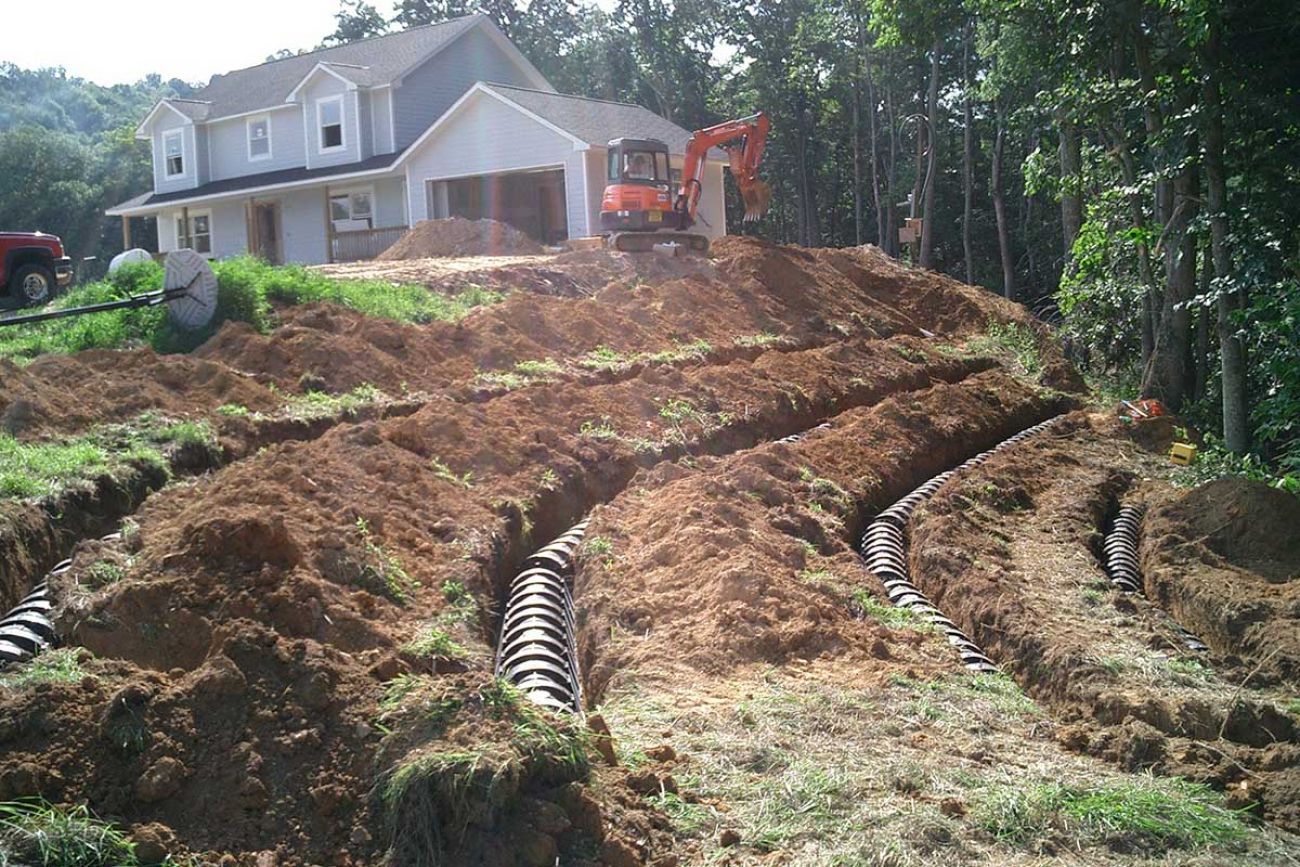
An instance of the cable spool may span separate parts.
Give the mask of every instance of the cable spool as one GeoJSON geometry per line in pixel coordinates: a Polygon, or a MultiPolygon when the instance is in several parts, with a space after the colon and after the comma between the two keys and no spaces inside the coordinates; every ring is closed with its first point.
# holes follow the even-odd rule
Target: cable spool
{"type": "Polygon", "coordinates": [[[164,287],[163,292],[171,319],[178,327],[188,330],[197,330],[207,325],[215,313],[218,296],[218,282],[207,261],[192,249],[183,249],[168,253],[164,267],[164,287]]]}

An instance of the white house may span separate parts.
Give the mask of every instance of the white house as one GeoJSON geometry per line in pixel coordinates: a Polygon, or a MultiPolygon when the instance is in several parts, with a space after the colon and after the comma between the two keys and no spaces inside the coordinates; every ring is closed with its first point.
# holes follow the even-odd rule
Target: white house
{"type": "MultiPolygon", "coordinates": [[[[321,263],[374,256],[419,220],[451,216],[503,219],[546,243],[598,233],[608,141],[622,136],[664,140],[679,170],[689,132],[642,107],[560,94],[485,15],[474,15],[287,58],[217,76],[191,99],[162,99],[139,125],[136,136],[152,141],[154,189],[106,211],[124,218],[157,217],[160,253],[186,246],[216,258],[249,252],[273,262],[321,263]]],[[[713,151],[705,172],[700,231],[715,236],[725,233],[722,153],[713,151]]]]}

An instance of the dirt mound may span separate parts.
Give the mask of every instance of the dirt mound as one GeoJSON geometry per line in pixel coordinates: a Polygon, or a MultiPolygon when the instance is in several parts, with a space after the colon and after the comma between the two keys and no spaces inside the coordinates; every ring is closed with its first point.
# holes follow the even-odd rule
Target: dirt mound
{"type": "Polygon", "coordinates": [[[219,362],[183,355],[159,355],[149,349],[127,350],[90,350],[71,355],[51,355],[40,357],[24,368],[0,359],[0,428],[21,439],[56,433],[66,435],[96,424],[128,421],[143,412],[152,410],[174,415],[205,413],[223,404],[239,404],[253,410],[271,410],[282,401],[252,377],[219,362]]]}
{"type": "Polygon", "coordinates": [[[1300,498],[1256,482],[1238,478],[1217,480],[1155,505],[1145,518],[1141,559],[1148,590],[1184,624],[1221,652],[1237,656],[1244,667],[1258,669],[1254,677],[1265,682],[1300,682],[1300,536],[1300,498]]]}
{"type": "Polygon", "coordinates": [[[416,259],[428,257],[493,256],[517,254],[541,254],[542,246],[524,233],[505,223],[485,218],[473,221],[457,217],[445,219],[421,221],[395,243],[376,258],[381,261],[416,259]]]}

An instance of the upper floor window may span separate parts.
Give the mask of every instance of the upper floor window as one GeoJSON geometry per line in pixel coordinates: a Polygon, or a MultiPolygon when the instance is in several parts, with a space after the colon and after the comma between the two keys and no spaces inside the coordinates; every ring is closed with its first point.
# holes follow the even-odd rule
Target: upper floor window
{"type": "Polygon", "coordinates": [[[248,157],[250,161],[269,159],[271,155],[270,120],[269,114],[257,117],[249,118],[247,122],[248,152],[248,157]]]}
{"type": "Polygon", "coordinates": [[[317,103],[317,113],[319,128],[319,148],[322,152],[341,149],[345,146],[343,127],[343,99],[341,95],[319,99],[317,103]]]}
{"type": "Polygon", "coordinates": [[[183,176],[185,172],[183,148],[183,129],[164,132],[162,137],[164,156],[164,172],[166,178],[173,178],[183,176]]]}

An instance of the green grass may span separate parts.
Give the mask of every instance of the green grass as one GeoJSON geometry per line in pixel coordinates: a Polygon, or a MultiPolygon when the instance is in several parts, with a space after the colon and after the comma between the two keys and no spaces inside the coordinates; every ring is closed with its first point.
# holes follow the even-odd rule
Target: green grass
{"type": "Polygon", "coordinates": [[[449,634],[435,626],[428,626],[419,638],[402,646],[403,652],[422,659],[460,659],[467,655],[466,649],[452,639],[449,634]]]}
{"type": "Polygon", "coordinates": [[[601,371],[609,371],[618,370],[631,364],[634,358],[604,345],[600,345],[577,360],[576,364],[581,367],[592,370],[601,371]]]}
{"type": "Polygon", "coordinates": [[[737,346],[747,348],[765,348],[770,346],[787,342],[788,339],[767,331],[750,335],[742,335],[735,338],[733,342],[737,346]]]}
{"type": "Polygon", "coordinates": [[[147,412],[130,423],[101,426],[73,439],[53,442],[21,442],[10,435],[0,433],[0,497],[22,498],[35,497],[55,497],[66,490],[86,486],[102,475],[120,476],[130,472],[136,465],[148,465],[166,471],[165,449],[188,446],[215,449],[216,439],[211,427],[206,421],[174,421],[147,412]]]}
{"type": "Polygon", "coordinates": [[[94,561],[87,569],[85,576],[93,587],[103,587],[120,581],[126,574],[124,567],[118,563],[106,560],[94,561]]]}
{"type": "Polygon", "coordinates": [[[430,465],[436,477],[453,485],[469,489],[473,487],[473,474],[470,470],[462,474],[457,474],[442,460],[435,455],[430,461],[430,465]]]}
{"type": "Polygon", "coordinates": [[[578,434],[585,438],[601,440],[618,439],[620,435],[607,418],[599,421],[588,420],[582,423],[578,434]]]}
{"type": "Polygon", "coordinates": [[[83,805],[68,807],[54,806],[42,800],[25,800],[0,803],[0,867],[35,865],[42,867],[133,867],[139,863],[134,854],[134,846],[127,835],[97,818],[83,805]]]}
{"type": "Polygon", "coordinates": [[[602,536],[593,536],[587,539],[583,547],[584,554],[592,556],[601,556],[610,554],[613,550],[613,544],[611,540],[602,536]]]}
{"type": "MultiPolygon", "coordinates": [[[[333,394],[312,390],[300,395],[284,395],[285,405],[274,415],[306,421],[337,416],[353,417],[364,407],[390,400],[389,396],[372,384],[364,383],[342,394],[333,394]]],[[[269,417],[261,413],[254,413],[252,417],[260,419],[269,417]]]]}
{"type": "Polygon", "coordinates": [[[1001,842],[1012,845],[1025,845],[1046,836],[1064,836],[1081,845],[1120,842],[1155,853],[1167,849],[1201,849],[1224,846],[1242,840],[1248,832],[1238,813],[1223,808],[1220,798],[1207,787],[1181,780],[1144,777],[1087,786],[1047,783],[994,787],[981,794],[974,812],[974,820],[1001,842]]]}
{"type": "Polygon", "coordinates": [[[87,675],[77,658],[79,650],[72,648],[60,648],[41,653],[26,662],[9,667],[0,678],[0,688],[20,690],[41,684],[71,684],[80,683],[87,675]]]}
{"type": "Polygon", "coordinates": [[[409,601],[410,595],[419,585],[406,571],[399,560],[376,541],[367,521],[360,517],[356,519],[355,527],[363,545],[363,558],[359,580],[363,586],[385,596],[398,604],[404,604],[409,601]]]}
{"type": "Polygon", "coordinates": [[[977,355],[984,354],[1007,355],[1011,357],[1018,372],[1027,377],[1035,379],[1042,373],[1043,366],[1036,335],[1030,327],[1017,323],[1003,323],[990,319],[987,324],[984,334],[969,341],[965,347],[966,353],[977,355]]]}
{"type": "Polygon", "coordinates": [[[539,360],[527,360],[516,363],[511,371],[484,371],[477,374],[475,381],[481,387],[511,390],[535,384],[553,381],[564,373],[564,366],[552,358],[539,360]]]}
{"type": "MultiPolygon", "coordinates": [[[[272,266],[251,257],[238,257],[213,264],[218,283],[218,301],[213,320],[206,328],[190,333],[173,328],[163,306],[113,311],[4,329],[0,334],[0,355],[22,363],[43,354],[54,352],[69,353],[87,349],[147,345],[161,352],[185,352],[201,344],[226,321],[242,321],[265,333],[274,323],[273,304],[293,305],[324,301],[354,309],[364,315],[406,322],[458,321],[474,308],[500,301],[503,294],[476,286],[455,295],[436,294],[419,285],[394,285],[382,281],[336,280],[298,266],[272,266]]],[[[147,263],[124,268],[110,279],[74,288],[52,304],[58,309],[107,301],[162,288],[162,267],[147,263]]]]}
{"type": "Polygon", "coordinates": [[[869,618],[891,629],[910,629],[916,631],[934,631],[933,625],[920,617],[910,609],[892,605],[887,601],[880,600],[864,588],[859,588],[853,592],[851,599],[853,608],[861,612],[862,616],[869,618]]]}

